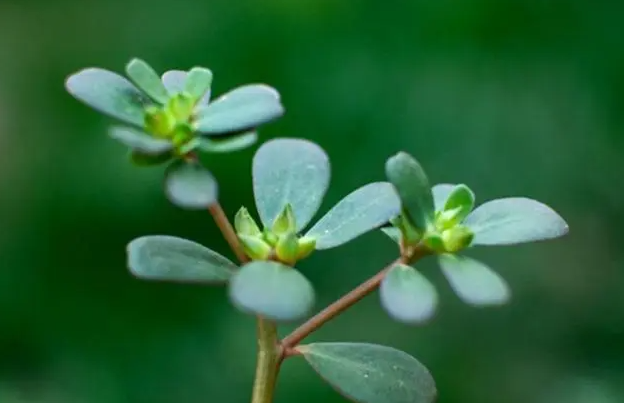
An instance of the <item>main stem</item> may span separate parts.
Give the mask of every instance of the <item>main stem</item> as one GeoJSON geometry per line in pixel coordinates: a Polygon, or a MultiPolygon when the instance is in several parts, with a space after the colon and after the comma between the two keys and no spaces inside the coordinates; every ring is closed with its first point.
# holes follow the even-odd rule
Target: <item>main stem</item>
{"type": "MultiPolygon", "coordinates": [[[[257,357],[256,371],[252,393],[252,398],[251,403],[272,403],[277,376],[283,356],[282,351],[277,335],[276,324],[273,322],[258,316],[257,321],[257,344],[258,348],[257,357]]],[[[249,260],[242,247],[235,231],[219,203],[217,201],[209,207],[209,211],[213,217],[216,224],[218,226],[229,245],[241,263],[247,263],[249,260]]]]}

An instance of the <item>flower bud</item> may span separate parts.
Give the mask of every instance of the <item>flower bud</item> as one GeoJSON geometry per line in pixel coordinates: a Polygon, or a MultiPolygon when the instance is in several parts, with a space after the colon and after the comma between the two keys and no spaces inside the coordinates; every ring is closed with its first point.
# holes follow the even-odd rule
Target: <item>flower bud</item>
{"type": "Polygon", "coordinates": [[[234,223],[235,229],[238,235],[258,236],[261,235],[261,232],[255,221],[251,216],[248,211],[245,207],[241,207],[235,216],[234,223]]]}
{"type": "Polygon", "coordinates": [[[296,235],[292,232],[286,234],[280,235],[277,244],[275,248],[275,253],[279,260],[285,263],[289,264],[293,264],[296,262],[298,254],[298,240],[296,235]]]}
{"type": "Polygon", "coordinates": [[[290,204],[288,202],[282,211],[276,218],[273,224],[272,228],[272,232],[278,236],[284,234],[292,232],[292,233],[296,233],[296,225],[294,213],[290,204]]]}
{"type": "Polygon", "coordinates": [[[253,260],[267,260],[271,254],[272,249],[270,245],[265,242],[261,237],[257,236],[242,235],[238,235],[240,241],[247,256],[253,260]]]}
{"type": "Polygon", "coordinates": [[[469,246],[474,238],[474,234],[468,227],[460,225],[445,231],[442,234],[442,239],[444,244],[444,248],[447,252],[454,253],[459,251],[469,246]]]}
{"type": "Polygon", "coordinates": [[[315,250],[316,246],[316,239],[312,237],[308,236],[304,236],[298,239],[298,249],[297,260],[303,259],[307,257],[315,250]]]}

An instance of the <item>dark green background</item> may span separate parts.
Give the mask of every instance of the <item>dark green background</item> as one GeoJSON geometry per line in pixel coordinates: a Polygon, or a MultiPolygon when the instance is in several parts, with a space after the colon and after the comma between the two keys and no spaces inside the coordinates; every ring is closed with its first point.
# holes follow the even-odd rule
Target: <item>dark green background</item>
{"type": "MultiPolygon", "coordinates": [[[[1,1],[0,6],[0,288],[0,403],[168,403],[249,402],[255,346],[253,320],[230,308],[223,289],[144,283],[130,277],[125,267],[124,246],[131,238],[146,234],[167,234],[188,237],[228,253],[207,212],[183,212],[169,205],[161,192],[161,169],[136,169],[127,162],[125,150],[104,135],[110,121],[75,101],[62,89],[65,76],[85,66],[99,66],[118,71],[134,55],[146,59],[160,71],[203,65],[215,71],[214,93],[250,82],[267,82],[281,91],[288,112],[282,120],[262,129],[262,139],[297,135],[320,143],[332,158],[333,178],[323,211],[359,185],[382,178],[385,158],[402,148],[420,159],[433,182],[467,182],[481,200],[512,195],[527,195],[552,205],[570,222],[571,234],[560,241],[515,247],[483,248],[470,253],[497,268],[513,287],[513,303],[497,309],[474,309],[461,304],[430,261],[421,265],[443,294],[438,316],[427,327],[408,327],[389,321],[374,295],[313,336],[312,340],[368,341],[398,346],[421,359],[438,380],[440,403],[616,403],[624,400],[624,327],[623,212],[624,2],[612,0],[440,0],[434,1],[236,0],[88,0],[1,1]]],[[[396,257],[392,243],[376,232],[336,250],[319,253],[300,265],[317,287],[319,309],[396,257]]],[[[249,165],[254,149],[205,160],[221,181],[221,200],[230,215],[242,204],[253,207],[249,165]]],[[[301,361],[286,362],[278,388],[276,402],[344,402],[301,361]]]]}

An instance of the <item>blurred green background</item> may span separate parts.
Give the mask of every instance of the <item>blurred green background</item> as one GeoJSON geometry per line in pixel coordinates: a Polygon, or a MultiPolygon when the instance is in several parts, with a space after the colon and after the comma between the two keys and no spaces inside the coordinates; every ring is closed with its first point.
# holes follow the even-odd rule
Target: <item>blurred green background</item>
{"type": "MultiPolygon", "coordinates": [[[[624,281],[622,157],[624,153],[624,3],[612,0],[440,0],[436,1],[226,0],[128,0],[121,2],[98,0],[1,0],[0,13],[0,189],[0,403],[192,403],[249,401],[255,352],[253,320],[229,307],[224,289],[147,283],[132,279],[125,267],[124,245],[134,237],[146,234],[169,234],[191,238],[230,255],[207,213],[181,211],[168,204],[161,191],[161,169],[136,169],[128,163],[124,149],[104,135],[110,120],[80,104],[63,91],[65,76],[88,65],[119,71],[132,56],[144,58],[160,71],[204,65],[215,71],[214,94],[251,82],[267,82],[281,91],[287,110],[285,117],[263,129],[261,137],[296,136],[318,141],[332,157],[333,179],[323,210],[360,185],[383,178],[384,159],[402,148],[420,158],[433,182],[465,182],[475,190],[480,200],[522,194],[551,204],[571,223],[571,235],[553,242],[509,248],[478,249],[471,253],[499,269],[515,293],[511,305],[493,309],[474,309],[461,304],[430,261],[421,265],[443,294],[438,316],[426,327],[408,327],[389,321],[374,295],[312,336],[312,340],[366,341],[394,345],[418,357],[437,378],[441,403],[612,403],[624,401],[624,281]]],[[[340,249],[319,253],[300,265],[317,287],[319,309],[395,258],[394,246],[381,234],[373,232],[340,249]]],[[[227,156],[212,156],[204,161],[220,179],[222,202],[231,216],[242,203],[253,208],[249,165],[255,148],[227,156]]],[[[344,402],[302,362],[289,359],[280,378],[276,402],[344,402]]]]}

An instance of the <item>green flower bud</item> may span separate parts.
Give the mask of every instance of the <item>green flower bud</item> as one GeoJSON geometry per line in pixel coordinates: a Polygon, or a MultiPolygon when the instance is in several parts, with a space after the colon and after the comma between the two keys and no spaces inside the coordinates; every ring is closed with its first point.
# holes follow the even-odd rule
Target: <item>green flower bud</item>
{"type": "Polygon", "coordinates": [[[264,233],[263,234],[263,239],[269,244],[274,247],[277,244],[278,240],[278,236],[269,230],[265,229],[264,233]]]}
{"type": "Polygon", "coordinates": [[[194,101],[192,97],[185,93],[180,93],[171,98],[168,103],[167,108],[171,115],[175,118],[178,123],[186,123],[190,118],[193,112],[194,105],[194,101]]]}
{"type": "Polygon", "coordinates": [[[262,234],[260,230],[255,221],[249,213],[245,207],[241,207],[236,214],[234,219],[234,223],[235,229],[238,235],[258,236],[262,234]]]}
{"type": "Polygon", "coordinates": [[[423,239],[424,244],[432,251],[437,253],[441,253],[446,252],[444,242],[440,234],[436,232],[427,232],[423,239]]]}
{"type": "Polygon", "coordinates": [[[411,224],[409,219],[404,211],[400,215],[390,220],[392,225],[400,230],[403,239],[407,245],[415,245],[420,242],[422,237],[420,232],[415,226],[411,224]]]}
{"type": "Polygon", "coordinates": [[[240,241],[247,256],[253,260],[267,260],[271,254],[272,249],[270,245],[265,242],[261,237],[257,236],[242,235],[238,235],[240,241]]]}
{"type": "Polygon", "coordinates": [[[468,227],[459,225],[453,228],[447,230],[442,233],[442,238],[444,245],[444,247],[447,252],[454,253],[459,251],[469,246],[474,238],[474,234],[468,227]]]}
{"type": "Polygon", "coordinates": [[[166,138],[170,136],[171,132],[175,129],[176,123],[176,118],[164,110],[153,106],[146,109],[144,121],[145,125],[145,129],[156,137],[162,138],[166,138]]]}
{"type": "Polygon", "coordinates": [[[435,224],[435,228],[439,231],[443,231],[451,228],[458,224],[461,219],[462,208],[458,207],[450,210],[441,211],[436,214],[435,224]]]}
{"type": "Polygon", "coordinates": [[[316,239],[312,237],[308,236],[304,236],[298,239],[298,249],[297,260],[303,259],[307,257],[315,250],[316,244],[316,239]]]}
{"type": "Polygon", "coordinates": [[[278,215],[273,224],[272,228],[272,232],[277,235],[280,235],[296,231],[296,225],[294,213],[290,204],[291,203],[287,203],[282,212],[278,215]]]}
{"type": "Polygon", "coordinates": [[[289,264],[293,264],[296,262],[298,254],[298,240],[296,235],[292,232],[286,234],[280,235],[277,244],[275,248],[275,252],[279,260],[285,263],[289,264]]]}

